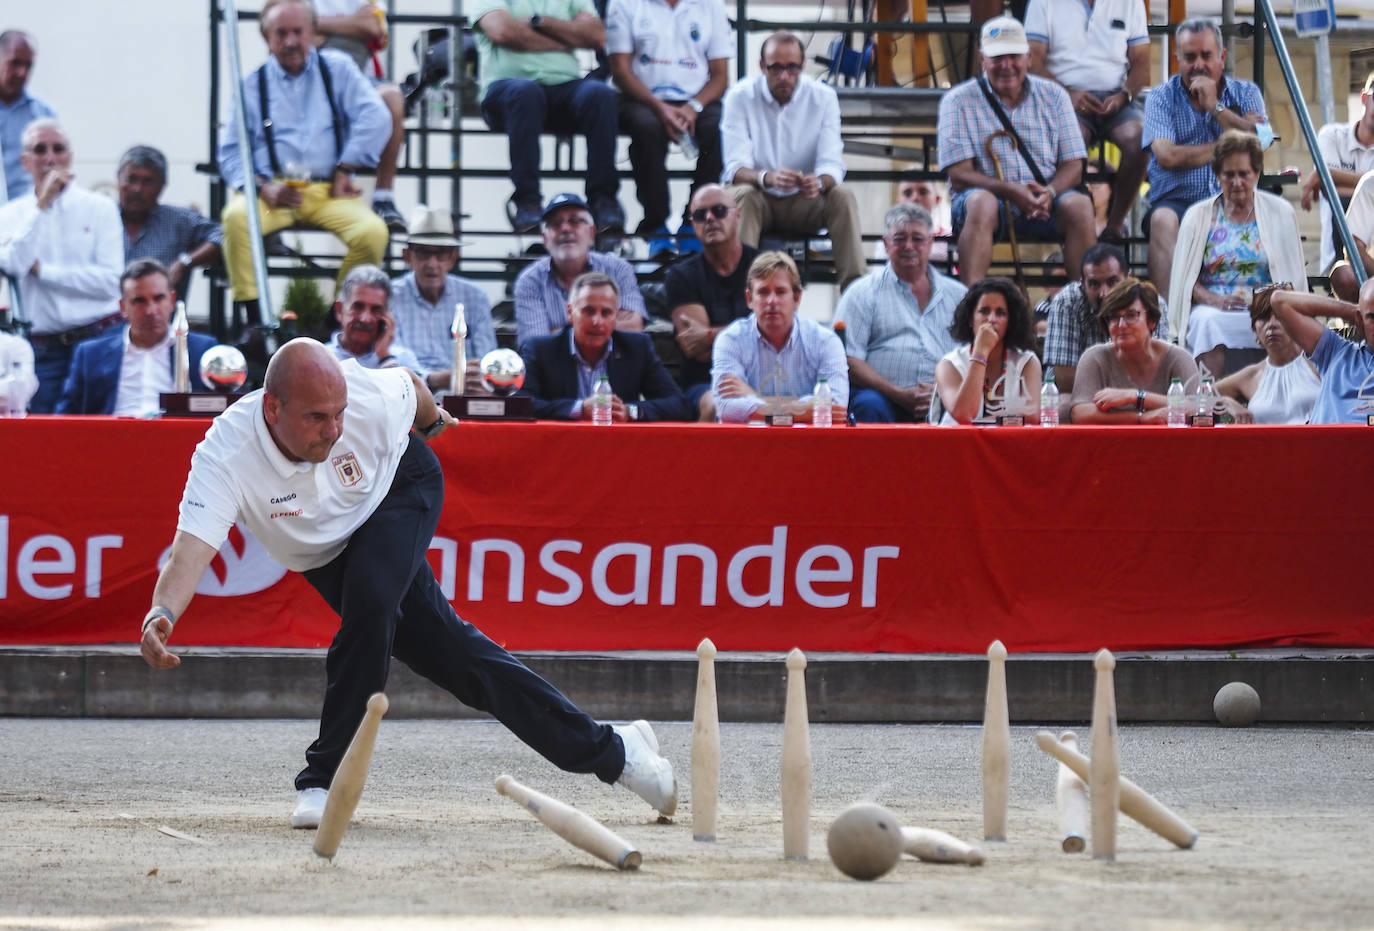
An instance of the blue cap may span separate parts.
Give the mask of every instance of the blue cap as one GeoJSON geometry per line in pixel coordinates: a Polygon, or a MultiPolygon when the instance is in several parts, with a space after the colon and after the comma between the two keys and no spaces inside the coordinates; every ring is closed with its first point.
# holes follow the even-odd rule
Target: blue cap
{"type": "Polygon", "coordinates": [[[565,192],[556,195],[548,201],[541,215],[541,222],[548,219],[555,211],[563,207],[571,206],[579,208],[589,213],[591,213],[585,201],[576,194],[565,192]]]}

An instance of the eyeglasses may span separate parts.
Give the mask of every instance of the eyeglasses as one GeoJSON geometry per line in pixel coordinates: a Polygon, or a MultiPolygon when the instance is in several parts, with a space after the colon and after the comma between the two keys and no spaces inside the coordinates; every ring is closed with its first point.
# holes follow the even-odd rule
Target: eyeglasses
{"type": "Polygon", "coordinates": [[[1107,317],[1106,322],[1109,327],[1116,324],[1123,324],[1130,325],[1139,321],[1143,316],[1140,311],[1130,310],[1107,317]]]}
{"type": "Polygon", "coordinates": [[[700,223],[705,221],[709,215],[718,219],[723,219],[730,214],[731,205],[717,203],[705,208],[698,208],[692,211],[689,215],[690,219],[695,223],[700,223]]]}
{"type": "Polygon", "coordinates": [[[892,245],[901,248],[910,245],[919,248],[931,241],[930,237],[924,236],[914,236],[903,234],[897,234],[886,238],[892,245]]]}
{"type": "Polygon", "coordinates": [[[65,154],[68,150],[68,146],[63,143],[55,143],[50,146],[45,143],[37,143],[28,150],[34,154],[41,156],[46,155],[50,151],[54,154],[58,155],[65,154]]]}
{"type": "Polygon", "coordinates": [[[775,77],[785,74],[792,76],[796,76],[803,70],[803,63],[774,63],[763,66],[765,70],[775,77]]]}

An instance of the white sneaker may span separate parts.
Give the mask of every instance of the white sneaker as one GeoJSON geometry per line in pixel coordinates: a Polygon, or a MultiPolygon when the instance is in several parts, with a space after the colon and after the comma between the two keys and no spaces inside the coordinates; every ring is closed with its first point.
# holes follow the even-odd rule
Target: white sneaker
{"type": "Polygon", "coordinates": [[[311,829],[318,828],[324,811],[328,795],[328,790],[320,787],[313,787],[298,791],[297,804],[291,816],[291,827],[298,829],[311,829]]]}
{"type": "Polygon", "coordinates": [[[628,725],[616,726],[612,729],[620,736],[625,750],[625,765],[617,781],[642,798],[664,816],[673,816],[677,805],[677,785],[671,763],[659,754],[659,744],[648,721],[638,720],[628,725]]]}

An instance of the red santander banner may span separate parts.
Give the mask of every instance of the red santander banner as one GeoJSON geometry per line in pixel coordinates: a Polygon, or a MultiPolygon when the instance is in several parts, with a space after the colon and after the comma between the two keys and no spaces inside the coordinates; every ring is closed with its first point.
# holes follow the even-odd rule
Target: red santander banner
{"type": "MultiPolygon", "coordinates": [[[[978,652],[996,637],[1015,650],[1151,649],[1272,644],[1374,645],[1374,608],[1356,585],[1323,585],[1320,580],[1360,576],[1374,503],[1313,481],[1334,463],[1370,462],[1374,433],[1360,428],[1239,428],[1200,430],[1081,428],[758,428],[711,426],[464,423],[435,442],[448,483],[444,513],[429,554],[436,576],[458,613],[513,649],[690,649],[708,635],[723,649],[978,652]]],[[[189,457],[207,422],[35,417],[0,422],[7,458],[0,490],[0,643],[133,642],[172,537],[189,457]]],[[[284,571],[243,528],[237,526],[207,572],[174,640],[180,644],[323,646],[331,640],[338,621],[300,576],[284,571]]]]}

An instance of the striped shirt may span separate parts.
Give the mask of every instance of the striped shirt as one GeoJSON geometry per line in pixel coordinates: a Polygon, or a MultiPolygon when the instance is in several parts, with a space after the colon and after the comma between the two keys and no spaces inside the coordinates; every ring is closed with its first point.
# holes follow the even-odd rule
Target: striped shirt
{"type": "Polygon", "coordinates": [[[397,323],[396,339],[404,344],[427,369],[440,371],[450,369],[453,363],[453,343],[451,331],[455,306],[463,303],[467,330],[465,352],[469,359],[478,359],[497,347],[489,301],[484,291],[473,282],[454,275],[447,275],[442,293],[437,304],[430,304],[420,293],[414,273],[410,272],[393,280],[390,309],[397,323]]]}
{"type": "MultiPolygon", "coordinates": [[[[1214,114],[1200,112],[1193,107],[1179,75],[1174,75],[1166,83],[1151,90],[1146,101],[1141,145],[1148,150],[1155,139],[1164,139],[1178,145],[1198,145],[1214,143],[1223,131],[1214,114]]],[[[1216,195],[1221,189],[1209,163],[1182,172],[1162,169],[1152,152],[1148,167],[1151,200],[1180,199],[1196,202],[1216,195]]],[[[1245,80],[1226,77],[1217,100],[1238,114],[1265,113],[1264,102],[1257,86],[1245,80]]]]}
{"type": "MultiPolygon", "coordinates": [[[[551,258],[546,256],[530,264],[516,278],[513,294],[517,332],[517,346],[523,347],[528,340],[559,330],[568,323],[567,308],[568,292],[561,287],[552,271],[551,258]]],[[[614,279],[620,292],[620,308],[638,313],[647,320],[648,315],[633,268],[624,260],[611,254],[589,251],[588,256],[589,270],[603,273],[614,279]]]]}
{"type": "MultiPolygon", "coordinates": [[[[1055,82],[1028,74],[1026,91],[1020,103],[1012,107],[1003,106],[1013,126],[1025,144],[1046,180],[1052,178],[1061,162],[1087,158],[1087,152],[1068,92],[1055,82]]],[[[952,88],[941,100],[938,112],[938,168],[946,172],[950,166],[972,159],[977,171],[990,177],[998,176],[986,147],[987,140],[1004,126],[973,78],[952,88]]],[[[1012,140],[1006,139],[996,147],[1004,179],[1023,184],[1035,179],[1012,140]]],[[[962,190],[951,185],[952,192],[962,190]]]]}
{"type": "Polygon", "coordinates": [[[720,380],[726,375],[738,375],[762,396],[801,398],[809,395],[820,377],[827,378],[834,404],[847,406],[849,394],[848,366],[843,346],[834,332],[812,320],[797,316],[788,337],[781,350],[776,349],[759,331],[754,314],[732,323],[718,334],[713,347],[711,382],[720,422],[747,422],[754,411],[764,404],[763,398],[758,396],[722,398],[719,393],[720,380]]]}
{"type": "Polygon", "coordinates": [[[935,369],[941,358],[959,344],[949,332],[955,308],[967,291],[964,285],[927,267],[927,277],[931,287],[931,298],[923,309],[908,286],[886,265],[855,281],[844,293],[836,309],[835,320],[845,324],[847,355],[869,364],[884,378],[901,388],[923,383],[933,384],[935,369]]]}

